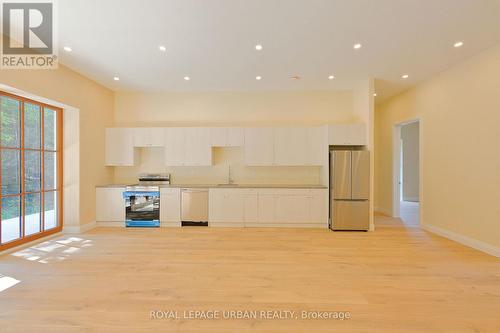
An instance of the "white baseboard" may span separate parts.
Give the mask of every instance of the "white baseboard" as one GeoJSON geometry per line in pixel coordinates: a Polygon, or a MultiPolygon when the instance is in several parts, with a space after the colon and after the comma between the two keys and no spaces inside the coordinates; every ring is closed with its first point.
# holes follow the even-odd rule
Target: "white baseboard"
{"type": "Polygon", "coordinates": [[[245,227],[244,222],[209,222],[209,227],[229,227],[240,228],[245,227]]]}
{"type": "Polygon", "coordinates": [[[246,227],[255,228],[253,227],[260,228],[258,227],[271,228],[313,228],[328,229],[328,227],[323,223],[257,223],[245,226],[246,227]]]}
{"type": "Polygon", "coordinates": [[[181,222],[179,221],[174,222],[170,221],[168,222],[160,222],[160,227],[181,227],[181,222]]]}
{"type": "Polygon", "coordinates": [[[419,202],[419,197],[405,197],[404,196],[403,201],[414,202],[419,202]]]}
{"type": "Polygon", "coordinates": [[[500,248],[494,246],[478,240],[465,236],[456,233],[451,231],[447,230],[434,226],[426,224],[422,224],[423,229],[430,232],[460,243],[464,245],[475,249],[491,255],[496,257],[500,257],[500,248]]]}
{"type": "Polygon", "coordinates": [[[98,227],[125,227],[125,222],[123,221],[121,222],[97,222],[96,225],[98,227]]]}
{"type": "Polygon", "coordinates": [[[66,234],[78,234],[83,233],[92,229],[96,227],[97,225],[95,221],[82,225],[78,226],[63,226],[63,228],[62,232],[66,234]]]}

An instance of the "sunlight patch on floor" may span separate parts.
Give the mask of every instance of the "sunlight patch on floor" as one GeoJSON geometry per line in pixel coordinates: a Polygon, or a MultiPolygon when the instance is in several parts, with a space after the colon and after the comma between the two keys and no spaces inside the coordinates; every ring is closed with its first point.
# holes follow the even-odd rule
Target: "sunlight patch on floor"
{"type": "Polygon", "coordinates": [[[0,275],[0,292],[1,292],[19,283],[20,283],[20,281],[8,276],[0,275]]]}
{"type": "Polygon", "coordinates": [[[61,261],[68,259],[70,256],[81,252],[83,248],[89,247],[93,245],[91,240],[87,240],[77,237],[68,237],[66,238],[46,241],[25,249],[12,253],[11,255],[19,258],[23,258],[29,261],[43,263],[43,264],[61,261]]]}

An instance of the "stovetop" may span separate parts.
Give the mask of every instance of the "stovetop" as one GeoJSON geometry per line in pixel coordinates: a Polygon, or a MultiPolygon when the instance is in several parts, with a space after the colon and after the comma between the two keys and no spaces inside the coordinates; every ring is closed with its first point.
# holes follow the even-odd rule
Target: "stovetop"
{"type": "Polygon", "coordinates": [[[163,185],[170,185],[170,174],[141,174],[139,177],[139,183],[135,184],[127,185],[126,188],[127,191],[159,191],[159,187],[163,185]]]}

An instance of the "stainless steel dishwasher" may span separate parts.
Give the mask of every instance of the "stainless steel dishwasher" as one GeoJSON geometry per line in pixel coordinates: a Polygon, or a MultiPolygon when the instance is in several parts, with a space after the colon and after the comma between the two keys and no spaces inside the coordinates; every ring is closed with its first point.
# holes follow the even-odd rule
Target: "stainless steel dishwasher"
{"type": "Polygon", "coordinates": [[[182,188],[181,191],[181,220],[183,226],[208,226],[208,189],[196,188],[182,188]]]}

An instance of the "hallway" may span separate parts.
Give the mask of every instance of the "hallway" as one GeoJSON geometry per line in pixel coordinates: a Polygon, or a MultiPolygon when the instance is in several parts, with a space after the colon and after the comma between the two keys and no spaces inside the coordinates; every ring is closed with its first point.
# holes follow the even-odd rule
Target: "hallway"
{"type": "Polygon", "coordinates": [[[400,217],[404,225],[408,227],[420,227],[420,207],[419,202],[401,201],[400,204],[400,217]]]}

